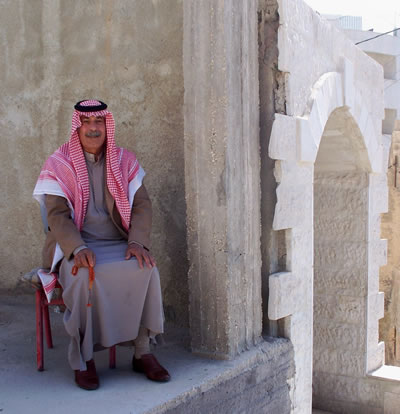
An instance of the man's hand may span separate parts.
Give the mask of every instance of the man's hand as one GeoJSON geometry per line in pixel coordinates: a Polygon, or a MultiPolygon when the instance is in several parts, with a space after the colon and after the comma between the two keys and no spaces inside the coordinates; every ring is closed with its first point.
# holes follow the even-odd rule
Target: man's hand
{"type": "Polygon", "coordinates": [[[96,266],[95,265],[96,259],[94,252],[88,248],[86,248],[81,250],[75,255],[74,256],[74,263],[78,268],[83,267],[87,267],[87,268],[96,266]]]}
{"type": "Polygon", "coordinates": [[[152,267],[156,266],[155,260],[154,259],[148,251],[138,244],[134,243],[131,244],[129,244],[126,250],[125,259],[128,260],[133,257],[135,256],[138,261],[139,266],[142,270],[143,268],[143,262],[145,262],[148,268],[152,268],[152,267]]]}

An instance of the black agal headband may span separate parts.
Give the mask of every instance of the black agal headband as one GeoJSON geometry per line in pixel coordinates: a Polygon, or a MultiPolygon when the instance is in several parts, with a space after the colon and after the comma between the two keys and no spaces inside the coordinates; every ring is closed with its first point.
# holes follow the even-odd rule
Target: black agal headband
{"type": "Polygon", "coordinates": [[[80,101],[74,106],[75,110],[79,111],[80,112],[94,112],[101,111],[107,109],[107,104],[101,101],[97,101],[101,104],[99,105],[94,105],[88,106],[80,105],[84,102],[86,102],[89,100],[84,100],[80,101]]]}

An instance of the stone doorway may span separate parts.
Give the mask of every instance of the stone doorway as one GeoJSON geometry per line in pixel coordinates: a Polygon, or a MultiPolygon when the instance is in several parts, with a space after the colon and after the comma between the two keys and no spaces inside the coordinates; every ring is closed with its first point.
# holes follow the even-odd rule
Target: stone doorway
{"type": "MultiPolygon", "coordinates": [[[[313,372],[313,406],[317,408],[327,408],[326,400],[331,400],[333,393],[337,399],[358,401],[359,397],[357,382],[354,377],[361,377],[366,374],[367,320],[368,274],[369,270],[368,255],[369,231],[369,188],[370,166],[367,152],[362,135],[354,119],[344,106],[333,111],[326,124],[320,144],[314,168],[314,283],[313,372]]],[[[329,408],[335,403],[330,401],[329,408]]]]}

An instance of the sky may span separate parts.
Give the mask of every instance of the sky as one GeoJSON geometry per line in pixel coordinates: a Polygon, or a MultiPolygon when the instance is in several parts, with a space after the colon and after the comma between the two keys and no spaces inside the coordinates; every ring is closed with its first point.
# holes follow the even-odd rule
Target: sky
{"type": "Polygon", "coordinates": [[[392,30],[396,27],[400,27],[400,0],[315,0],[304,0],[310,7],[322,14],[335,14],[355,16],[362,16],[363,26],[363,30],[368,30],[373,28],[375,32],[383,33],[392,30]]]}

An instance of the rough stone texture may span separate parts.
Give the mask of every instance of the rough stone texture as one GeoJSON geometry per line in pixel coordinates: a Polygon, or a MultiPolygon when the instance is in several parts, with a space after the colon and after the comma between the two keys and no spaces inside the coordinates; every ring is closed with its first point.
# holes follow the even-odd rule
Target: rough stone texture
{"type": "MultiPolygon", "coordinates": [[[[337,388],[331,388],[332,385],[327,376],[336,384],[334,375],[364,376],[366,370],[365,363],[366,346],[365,348],[366,326],[365,315],[367,284],[366,276],[368,267],[367,246],[368,186],[368,173],[361,171],[355,173],[356,163],[350,171],[346,171],[346,164],[338,162],[335,165],[334,146],[330,146],[330,151],[332,155],[330,164],[332,171],[327,170],[327,163],[322,163],[326,172],[315,172],[314,185],[314,333],[313,355],[314,363],[314,407],[327,408],[316,404],[321,400],[334,398],[348,400],[347,396],[338,394],[344,385],[339,381],[337,388]],[[359,275],[353,289],[344,292],[343,286],[330,278],[330,274],[341,274],[348,280],[359,275]]],[[[334,139],[331,134],[323,135],[320,147],[321,152],[327,149],[324,145],[325,141],[334,139]]],[[[319,154],[315,168],[318,170],[321,162],[319,154]]],[[[353,393],[352,386],[346,385],[346,392],[353,393]]],[[[335,124],[330,119],[327,129],[335,124]]],[[[353,378],[355,385],[358,379],[353,378]]],[[[357,399],[356,393],[353,398],[357,399]]]]}
{"type": "Polygon", "coordinates": [[[192,349],[196,352],[218,358],[230,357],[258,342],[261,334],[261,320],[260,197],[260,177],[259,144],[257,38],[257,18],[255,2],[240,2],[231,0],[223,2],[189,0],[184,2],[184,67],[185,89],[185,175],[189,256],[190,318],[192,349]]]}
{"type": "Polygon", "coordinates": [[[236,373],[226,373],[219,378],[215,379],[212,386],[208,385],[186,396],[182,395],[176,403],[168,402],[165,408],[157,408],[153,413],[177,414],[196,413],[218,414],[222,413],[243,414],[257,414],[261,413],[278,414],[289,414],[291,410],[290,389],[290,380],[294,375],[293,350],[289,343],[282,339],[278,340],[274,339],[272,343],[264,343],[253,350],[251,354],[258,353],[255,361],[251,360],[236,373]]]}
{"type": "Polygon", "coordinates": [[[38,205],[30,196],[41,167],[47,156],[68,139],[73,104],[80,99],[95,96],[107,102],[116,119],[116,138],[118,144],[135,151],[147,174],[146,183],[154,206],[153,248],[160,270],[165,303],[166,317],[183,325],[188,325],[187,311],[188,301],[184,186],[183,131],[183,97],[182,38],[183,10],[182,0],[155,1],[139,0],[133,2],[128,0],[88,2],[80,2],[73,5],[59,0],[13,1],[5,0],[0,5],[0,40],[2,55],[0,76],[2,87],[0,102],[2,137],[1,160],[2,172],[1,228],[0,287],[14,289],[21,274],[40,264],[40,255],[43,238],[38,205]]]}
{"type": "Polygon", "coordinates": [[[278,32],[279,22],[278,5],[276,1],[260,0],[258,8],[259,80],[260,114],[260,140],[261,162],[261,230],[262,276],[263,331],[271,335],[277,335],[278,327],[275,321],[268,317],[269,289],[269,275],[273,273],[287,270],[287,243],[290,231],[282,230],[281,232],[273,231],[272,226],[276,201],[276,181],[274,175],[274,155],[269,156],[269,151],[280,153],[292,153],[296,148],[292,140],[297,138],[292,133],[296,126],[295,119],[291,128],[274,127],[272,131],[272,126],[286,121],[285,112],[285,85],[284,80],[285,74],[278,70],[278,32]],[[276,130],[280,137],[276,140],[277,144],[273,149],[269,148],[272,137],[276,130]],[[280,139],[283,129],[286,139],[280,139]]]}
{"type": "Polygon", "coordinates": [[[400,399],[398,394],[394,394],[389,392],[385,392],[384,397],[384,413],[387,414],[397,414],[399,410],[400,403],[400,399]]]}
{"type": "Polygon", "coordinates": [[[313,400],[313,404],[319,408],[328,410],[335,413],[354,414],[398,414],[400,405],[400,369],[397,367],[384,366],[369,375],[364,377],[351,375],[338,375],[326,373],[314,377],[313,387],[316,395],[313,400]],[[324,384],[329,384],[329,388],[324,386],[324,384]]]}
{"type": "Polygon", "coordinates": [[[301,292],[298,287],[301,286],[301,281],[290,272],[280,272],[272,274],[269,278],[269,288],[270,296],[268,314],[269,319],[274,321],[288,316],[294,313],[299,309],[299,305],[301,302],[301,292]],[[293,292],[298,291],[298,296],[293,299],[293,292]]]}

